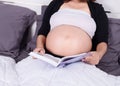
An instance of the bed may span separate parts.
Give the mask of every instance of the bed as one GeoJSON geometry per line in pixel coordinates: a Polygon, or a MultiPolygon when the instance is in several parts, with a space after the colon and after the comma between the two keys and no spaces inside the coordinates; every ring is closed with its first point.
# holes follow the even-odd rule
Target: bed
{"type": "Polygon", "coordinates": [[[1,10],[0,17],[0,86],[120,86],[120,77],[117,75],[120,75],[120,25],[120,21],[119,10],[116,14],[116,10],[112,9],[113,8],[108,9],[110,5],[106,4],[103,4],[104,2],[100,0],[97,1],[102,4],[105,8],[105,10],[110,13],[107,14],[109,18],[109,36],[108,49],[106,53],[102,59],[99,65],[96,66],[90,65],[80,62],[69,65],[64,68],[62,67],[55,68],[52,66],[48,64],[36,59],[34,60],[29,56],[28,55],[29,52],[35,48],[37,33],[42,22],[42,18],[47,5],[50,1],[45,0],[40,2],[36,0],[36,3],[32,3],[32,1],[28,3],[24,3],[29,1],[25,0],[26,1],[13,0],[0,0],[0,12],[1,10]]]}

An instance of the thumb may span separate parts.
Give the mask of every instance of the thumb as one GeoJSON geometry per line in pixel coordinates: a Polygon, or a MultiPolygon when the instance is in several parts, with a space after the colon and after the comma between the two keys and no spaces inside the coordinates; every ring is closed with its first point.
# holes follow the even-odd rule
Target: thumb
{"type": "Polygon", "coordinates": [[[44,55],[45,54],[45,50],[43,48],[40,52],[41,55],[44,55]]]}

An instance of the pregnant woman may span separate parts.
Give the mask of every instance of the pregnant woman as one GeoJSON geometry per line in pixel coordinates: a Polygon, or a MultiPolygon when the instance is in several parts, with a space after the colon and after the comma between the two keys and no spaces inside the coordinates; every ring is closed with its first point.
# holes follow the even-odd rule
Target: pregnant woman
{"type": "Polygon", "coordinates": [[[38,52],[42,54],[47,53],[49,53],[53,55],[61,57],[64,56],[74,55],[83,53],[88,52],[90,53],[90,56],[88,56],[84,59],[83,60],[84,62],[95,65],[99,63],[100,60],[105,53],[107,48],[108,32],[108,20],[103,8],[100,4],[96,3],[92,0],[53,0],[49,5],[45,12],[42,25],[38,33],[37,44],[36,48],[33,50],[36,52],[38,52]]]}
{"type": "Polygon", "coordinates": [[[84,52],[88,52],[92,55],[86,57],[86,58],[82,60],[85,62],[77,62],[73,64],[71,64],[65,67],[54,67],[40,60],[29,57],[23,60],[17,64],[17,69],[19,69],[20,81],[22,86],[120,86],[120,76],[116,77],[108,74],[104,72],[97,68],[96,67],[95,65],[99,63],[100,60],[106,51],[107,47],[108,31],[108,20],[103,8],[101,5],[90,0],[53,0],[49,5],[45,12],[42,25],[39,31],[37,41],[37,45],[34,51],[42,54],[47,53],[60,57],[84,53],[84,52]],[[90,63],[88,64],[85,63],[90,63]]]}

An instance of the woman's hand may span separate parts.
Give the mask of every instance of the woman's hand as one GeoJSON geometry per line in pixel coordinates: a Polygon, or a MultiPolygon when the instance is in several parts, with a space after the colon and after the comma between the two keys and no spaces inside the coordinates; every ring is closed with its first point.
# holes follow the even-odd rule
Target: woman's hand
{"type": "MultiPolygon", "coordinates": [[[[44,47],[45,41],[46,39],[44,35],[40,35],[37,37],[37,41],[36,48],[32,51],[35,52],[36,52],[42,55],[45,54],[45,50],[44,47]]],[[[34,56],[33,58],[35,58],[34,56]]]]}
{"type": "Polygon", "coordinates": [[[96,50],[97,51],[93,51],[89,52],[89,55],[81,61],[94,65],[97,65],[105,53],[107,49],[107,44],[104,42],[102,42],[98,44],[96,50]]]}
{"type": "Polygon", "coordinates": [[[43,48],[36,48],[32,51],[35,52],[42,54],[41,55],[45,54],[45,49],[43,48]]]}
{"type": "Polygon", "coordinates": [[[99,52],[95,51],[89,52],[89,55],[82,60],[82,61],[92,65],[97,65],[99,62],[101,58],[101,54],[100,56],[99,52]]]}
{"type": "MultiPolygon", "coordinates": [[[[35,52],[36,52],[42,55],[46,54],[45,53],[45,49],[43,48],[36,48],[32,51],[35,52]]],[[[32,57],[35,59],[36,59],[36,57],[32,57]]]]}
{"type": "Polygon", "coordinates": [[[35,52],[42,54],[42,55],[45,54],[44,43],[45,45],[46,37],[43,35],[39,35],[37,38],[36,44],[36,48],[32,51],[35,52]]]}

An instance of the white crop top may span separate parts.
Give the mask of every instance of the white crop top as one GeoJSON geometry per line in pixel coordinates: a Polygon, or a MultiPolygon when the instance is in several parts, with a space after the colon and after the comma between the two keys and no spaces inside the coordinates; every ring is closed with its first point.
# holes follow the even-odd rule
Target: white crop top
{"type": "Polygon", "coordinates": [[[75,9],[67,8],[63,8],[65,9],[60,9],[51,16],[50,21],[51,29],[55,28],[57,26],[65,24],[63,25],[67,24],[65,25],[70,25],[79,27],[89,34],[89,35],[92,39],[94,35],[96,30],[96,24],[92,17],[91,17],[89,13],[79,10],[75,9]]]}

